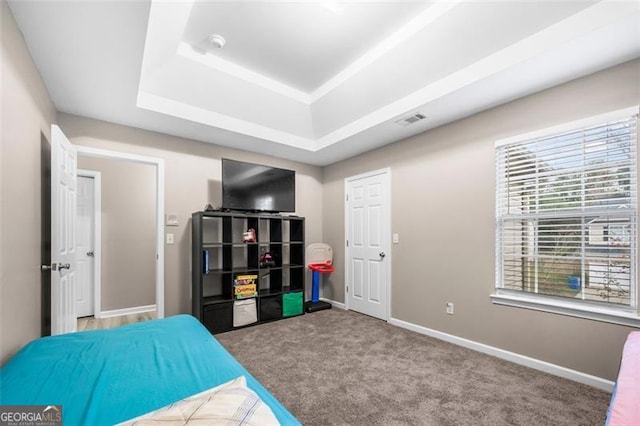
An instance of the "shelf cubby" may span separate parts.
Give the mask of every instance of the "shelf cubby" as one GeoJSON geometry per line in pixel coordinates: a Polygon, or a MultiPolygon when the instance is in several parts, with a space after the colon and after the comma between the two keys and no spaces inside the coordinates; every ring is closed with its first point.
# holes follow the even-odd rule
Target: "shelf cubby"
{"type": "Polygon", "coordinates": [[[207,212],[195,212],[192,217],[192,312],[213,334],[234,329],[234,280],[240,275],[256,275],[256,307],[258,324],[300,314],[296,307],[299,299],[304,300],[305,279],[304,250],[304,218],[265,213],[207,212]],[[244,242],[243,234],[251,228],[255,231],[256,241],[244,242]],[[272,255],[273,265],[260,264],[261,257],[267,252],[272,255]],[[283,300],[288,303],[285,316],[283,314],[283,300]],[[294,309],[290,309],[292,299],[295,303],[294,309]]]}

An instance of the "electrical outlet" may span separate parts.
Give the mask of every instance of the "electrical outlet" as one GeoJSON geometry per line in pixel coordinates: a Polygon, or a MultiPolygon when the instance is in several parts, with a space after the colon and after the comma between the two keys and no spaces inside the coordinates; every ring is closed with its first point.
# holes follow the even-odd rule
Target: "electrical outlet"
{"type": "Polygon", "coordinates": [[[167,233],[166,236],[166,244],[174,244],[174,234],[172,233],[167,233]]]}
{"type": "Polygon", "coordinates": [[[454,314],[454,304],[451,302],[447,302],[446,305],[446,313],[452,315],[454,314]]]}

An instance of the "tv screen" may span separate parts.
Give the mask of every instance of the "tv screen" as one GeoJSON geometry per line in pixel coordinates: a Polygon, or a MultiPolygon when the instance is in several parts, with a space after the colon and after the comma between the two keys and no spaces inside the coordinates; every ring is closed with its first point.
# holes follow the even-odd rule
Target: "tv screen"
{"type": "Polygon", "coordinates": [[[284,212],[295,212],[295,171],[226,159],[222,159],[222,209],[253,211],[284,212]]]}

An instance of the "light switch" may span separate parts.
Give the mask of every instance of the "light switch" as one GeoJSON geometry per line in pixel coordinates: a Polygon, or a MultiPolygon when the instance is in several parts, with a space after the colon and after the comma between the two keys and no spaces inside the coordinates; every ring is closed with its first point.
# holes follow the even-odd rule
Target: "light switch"
{"type": "Polygon", "coordinates": [[[178,217],[176,214],[167,214],[166,217],[166,221],[165,225],[168,226],[179,226],[179,222],[178,217]]]}
{"type": "Polygon", "coordinates": [[[167,233],[166,236],[166,244],[174,244],[174,234],[172,233],[167,233]]]}
{"type": "Polygon", "coordinates": [[[395,233],[392,236],[392,240],[394,244],[398,244],[399,242],[399,234],[395,233]]]}

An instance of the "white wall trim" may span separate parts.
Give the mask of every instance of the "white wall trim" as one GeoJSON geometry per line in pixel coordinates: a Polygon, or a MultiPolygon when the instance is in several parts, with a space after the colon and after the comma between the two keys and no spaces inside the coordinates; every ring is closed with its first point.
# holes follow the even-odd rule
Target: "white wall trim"
{"type": "Polygon", "coordinates": [[[93,249],[94,255],[93,282],[93,290],[94,294],[93,301],[93,312],[95,318],[101,318],[101,249],[102,245],[101,238],[101,186],[101,172],[97,171],[78,169],[76,174],[79,176],[89,177],[93,179],[94,193],[94,224],[93,235],[94,245],[93,249]]]}
{"type": "Polygon", "coordinates": [[[549,312],[564,315],[621,325],[638,328],[640,328],[640,315],[634,312],[628,312],[605,307],[599,307],[585,304],[579,305],[575,302],[558,300],[554,300],[540,296],[524,294],[520,295],[502,294],[498,292],[489,296],[494,304],[508,306],[530,309],[545,312],[549,312]]]}
{"type": "Polygon", "coordinates": [[[322,297],[320,297],[320,300],[331,304],[334,307],[340,309],[345,310],[345,304],[340,302],[334,301],[334,300],[322,297]]]}
{"type": "Polygon", "coordinates": [[[608,122],[626,119],[639,113],[639,105],[629,107],[593,116],[592,116],[566,123],[562,123],[554,126],[536,130],[529,132],[497,140],[495,143],[496,148],[502,146],[524,141],[536,139],[565,132],[597,125],[601,125],[608,122]]]}
{"type": "Polygon", "coordinates": [[[595,376],[530,357],[505,350],[456,336],[421,326],[394,318],[391,318],[389,323],[396,326],[451,343],[531,368],[561,377],[594,387],[608,392],[612,392],[614,382],[595,376]]]}
{"type": "Polygon", "coordinates": [[[108,150],[106,149],[97,148],[81,145],[74,145],[78,153],[84,156],[91,157],[116,159],[146,164],[158,164],[158,162],[163,162],[163,159],[147,156],[129,153],[108,150]]]}
{"type": "MultiPolygon", "coordinates": [[[[165,205],[164,194],[165,192],[164,179],[165,170],[164,165],[164,160],[160,158],[145,156],[102,149],[78,145],[74,145],[78,154],[91,157],[116,159],[121,160],[154,165],[156,166],[156,263],[155,267],[156,283],[156,293],[155,298],[156,304],[157,318],[164,318],[164,225],[165,205]]],[[[104,312],[99,314],[103,316],[104,312]]]]}
{"type": "Polygon", "coordinates": [[[156,293],[157,319],[164,318],[165,314],[164,309],[164,295],[164,268],[165,264],[164,259],[164,241],[165,199],[165,194],[164,177],[165,173],[164,162],[162,159],[158,159],[156,166],[157,197],[156,202],[157,206],[156,213],[157,232],[156,235],[157,259],[156,264],[156,293]]]}
{"type": "Polygon", "coordinates": [[[136,314],[148,312],[156,311],[156,305],[144,305],[146,306],[141,306],[112,310],[104,311],[100,312],[100,318],[106,318],[119,316],[136,314]]]}

